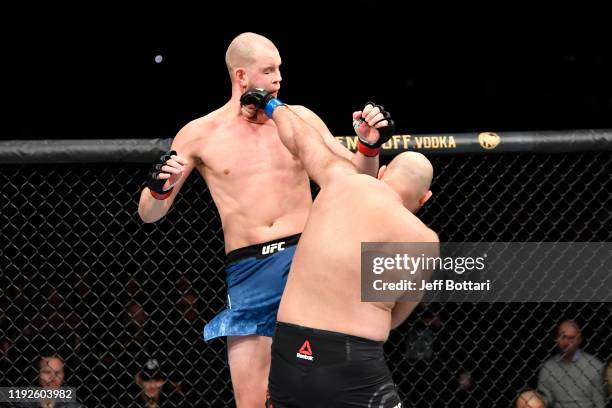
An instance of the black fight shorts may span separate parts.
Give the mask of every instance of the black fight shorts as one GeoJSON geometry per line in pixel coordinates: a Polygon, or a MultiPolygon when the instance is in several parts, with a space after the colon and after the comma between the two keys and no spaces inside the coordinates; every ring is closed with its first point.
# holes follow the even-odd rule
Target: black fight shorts
{"type": "Polygon", "coordinates": [[[269,382],[269,399],[266,406],[272,408],[306,407],[310,408],[337,407],[388,408],[401,408],[401,403],[384,358],[382,342],[334,332],[309,328],[286,323],[278,322],[274,334],[272,348],[272,358],[269,382]]]}

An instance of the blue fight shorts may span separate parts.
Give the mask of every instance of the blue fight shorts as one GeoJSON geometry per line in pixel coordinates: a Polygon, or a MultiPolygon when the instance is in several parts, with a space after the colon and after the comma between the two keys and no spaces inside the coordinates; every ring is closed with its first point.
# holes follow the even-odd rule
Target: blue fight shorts
{"type": "Polygon", "coordinates": [[[222,311],[204,327],[204,337],[206,341],[223,336],[237,336],[256,335],[272,337],[274,332],[277,312],[295,250],[300,234],[234,250],[227,254],[226,280],[227,286],[227,302],[226,309],[222,311]]]}

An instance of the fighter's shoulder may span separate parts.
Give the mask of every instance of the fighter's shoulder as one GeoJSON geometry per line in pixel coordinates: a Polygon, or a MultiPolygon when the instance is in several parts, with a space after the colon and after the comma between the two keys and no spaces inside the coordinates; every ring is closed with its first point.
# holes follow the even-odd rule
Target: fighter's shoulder
{"type": "Polygon", "coordinates": [[[310,109],[302,105],[289,105],[290,109],[295,113],[299,115],[302,119],[308,122],[310,122],[314,120],[319,121],[321,121],[320,117],[314,112],[310,109]]]}
{"type": "Polygon", "coordinates": [[[394,218],[394,224],[398,233],[402,235],[400,239],[406,242],[428,242],[435,243],[439,242],[438,234],[430,228],[416,215],[404,207],[400,204],[395,213],[390,212],[387,214],[394,218]]]}
{"type": "Polygon", "coordinates": [[[406,210],[408,217],[404,218],[407,227],[412,227],[413,229],[412,233],[414,234],[415,238],[418,242],[440,242],[440,238],[439,238],[437,233],[426,225],[421,219],[414,214],[408,210],[406,210]]]}
{"type": "Polygon", "coordinates": [[[288,105],[290,109],[294,111],[296,113],[301,115],[302,114],[315,114],[311,110],[302,105],[288,105]]]}
{"type": "Polygon", "coordinates": [[[424,224],[422,224],[422,232],[423,242],[427,242],[438,243],[440,242],[438,234],[424,224]]]}
{"type": "Polygon", "coordinates": [[[205,139],[215,132],[223,122],[220,117],[219,111],[218,110],[192,120],[185,124],[177,133],[174,139],[173,143],[186,144],[190,144],[205,139]]]}
{"type": "Polygon", "coordinates": [[[375,191],[383,192],[387,189],[384,184],[380,183],[382,182],[376,178],[366,174],[354,172],[354,173],[347,174],[347,178],[345,178],[344,183],[350,183],[354,190],[361,191],[369,191],[368,195],[374,197],[374,195],[369,193],[375,191]]]}
{"type": "Polygon", "coordinates": [[[192,120],[183,126],[183,127],[176,136],[191,137],[202,137],[209,134],[224,123],[223,116],[220,110],[216,110],[204,116],[192,120]]]}
{"type": "MultiPolygon", "coordinates": [[[[368,175],[362,174],[357,172],[352,168],[347,167],[347,171],[336,171],[333,177],[331,177],[326,188],[328,191],[333,190],[335,194],[341,195],[349,200],[353,200],[357,197],[363,196],[365,191],[369,192],[366,196],[370,197],[376,194],[376,190],[378,186],[376,179],[368,175]]],[[[364,201],[360,199],[359,201],[364,201]]]]}

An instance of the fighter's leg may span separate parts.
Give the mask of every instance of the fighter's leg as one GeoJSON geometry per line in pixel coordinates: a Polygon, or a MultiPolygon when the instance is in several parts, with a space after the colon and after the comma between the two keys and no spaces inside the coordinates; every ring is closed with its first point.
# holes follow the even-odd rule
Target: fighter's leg
{"type": "Polygon", "coordinates": [[[266,395],[271,357],[271,345],[272,339],[269,337],[250,335],[252,336],[228,336],[228,356],[231,376],[237,408],[262,408],[266,400],[266,395]]]}

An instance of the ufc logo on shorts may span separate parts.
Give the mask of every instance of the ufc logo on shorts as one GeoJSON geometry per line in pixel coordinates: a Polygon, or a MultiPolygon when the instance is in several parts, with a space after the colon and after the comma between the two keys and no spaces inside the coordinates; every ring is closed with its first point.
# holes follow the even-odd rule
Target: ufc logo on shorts
{"type": "Polygon", "coordinates": [[[262,248],[262,255],[272,254],[276,251],[282,251],[286,248],[283,247],[285,243],[286,242],[278,242],[280,243],[275,243],[267,245],[262,248]]]}

